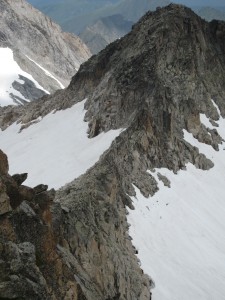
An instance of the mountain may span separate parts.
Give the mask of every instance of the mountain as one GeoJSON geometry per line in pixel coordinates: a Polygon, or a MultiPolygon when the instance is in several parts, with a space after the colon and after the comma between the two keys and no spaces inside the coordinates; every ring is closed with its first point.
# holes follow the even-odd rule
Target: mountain
{"type": "Polygon", "coordinates": [[[0,7],[2,14],[0,21],[0,57],[1,65],[4,66],[1,70],[1,82],[0,86],[1,92],[0,101],[0,105],[14,104],[17,103],[21,104],[38,98],[46,94],[51,93],[67,85],[72,77],[78,69],[81,63],[88,59],[91,56],[89,50],[79,38],[71,34],[62,32],[60,27],[54,23],[40,12],[24,1],[0,0],[0,7]]]}
{"type": "Polygon", "coordinates": [[[202,7],[202,8],[198,10],[198,15],[205,19],[205,20],[210,21],[214,19],[219,20],[224,20],[225,22],[225,11],[223,10],[216,9],[211,7],[202,7]]]}
{"type": "MultiPolygon", "coordinates": [[[[123,36],[130,31],[132,24],[138,21],[141,16],[149,10],[154,10],[158,7],[162,7],[168,5],[172,1],[164,0],[157,1],[155,0],[145,0],[137,1],[133,0],[103,1],[99,0],[91,1],[72,1],[68,0],[63,2],[59,1],[45,1],[43,4],[41,1],[29,0],[38,8],[58,22],[65,30],[79,35],[82,40],[86,43],[93,54],[97,53],[105,47],[109,43],[123,36]]],[[[224,8],[219,6],[215,1],[212,3],[202,3],[194,1],[176,1],[192,7],[198,15],[209,21],[213,19],[224,20],[224,8]],[[203,6],[205,5],[210,5],[207,7],[203,6]]]]}
{"type": "Polygon", "coordinates": [[[220,7],[221,7],[221,0],[176,0],[173,2],[180,4],[181,4],[194,8],[198,6],[199,7],[208,6],[217,7],[215,8],[220,7]]]}
{"type": "Polygon", "coordinates": [[[132,25],[149,10],[155,10],[156,7],[168,5],[171,2],[167,0],[140,0],[137,6],[137,1],[131,0],[119,0],[111,1],[113,0],[105,1],[100,0],[90,1],[75,1],[67,0],[62,3],[48,1],[44,4],[40,2],[31,0],[29,1],[60,24],[64,30],[77,34],[89,47],[92,53],[95,54],[104,48],[109,43],[123,36],[130,31],[132,25]]]}
{"type": "Polygon", "coordinates": [[[82,39],[89,48],[93,54],[95,54],[106,47],[108,44],[119,38],[120,38],[126,34],[130,31],[133,24],[133,22],[125,20],[122,15],[112,15],[114,16],[110,16],[102,18],[96,21],[93,25],[89,26],[80,34],[80,38],[82,39]]]}
{"type": "Polygon", "coordinates": [[[167,5],[171,2],[167,0],[142,0],[137,3],[135,0],[122,0],[112,8],[108,8],[108,11],[104,13],[109,15],[113,14],[120,13],[124,18],[131,21],[136,22],[148,11],[151,10],[151,11],[156,10],[157,7],[162,7],[167,5]]]}
{"type": "MultiPolygon", "coordinates": [[[[131,29],[132,25],[142,16],[149,10],[154,11],[158,7],[162,7],[168,5],[170,2],[166,0],[157,1],[153,0],[142,0],[137,3],[135,0],[124,0],[113,6],[108,6],[104,9],[98,10],[94,12],[91,16],[87,16],[86,19],[88,19],[91,24],[84,28],[79,35],[82,40],[86,43],[93,54],[97,53],[101,50],[108,44],[121,37],[128,33],[131,29]]],[[[75,27],[74,20],[70,20],[70,21],[66,23],[67,28],[73,32],[75,27]]]]}
{"type": "Polygon", "coordinates": [[[89,19],[86,17],[96,11],[100,10],[100,11],[106,7],[110,7],[121,1],[119,0],[82,0],[84,1],[78,0],[65,0],[63,1],[59,0],[55,1],[49,0],[46,1],[30,0],[30,3],[50,17],[59,24],[60,24],[65,31],[73,32],[77,34],[85,27],[90,23],[89,19]],[[75,21],[74,22],[73,29],[72,31],[65,24],[71,20],[75,21]]]}
{"type": "MultiPolygon", "coordinates": [[[[162,7],[167,5],[171,2],[163,0],[159,1],[151,0],[145,0],[139,1],[138,6],[136,1],[124,0],[119,3],[113,6],[107,7],[103,10],[98,11],[92,14],[91,20],[96,19],[93,23],[86,27],[79,35],[82,40],[86,43],[93,54],[97,53],[104,48],[110,43],[123,36],[128,33],[131,29],[132,25],[143,15],[149,10],[153,11],[158,7],[162,7]],[[98,15],[102,15],[106,17],[97,17],[98,15]]],[[[67,23],[68,29],[72,30],[73,26],[73,19],[67,23]]]]}
{"type": "Polygon", "coordinates": [[[109,45],[82,65],[66,89],[19,107],[0,107],[0,133],[1,149],[8,154],[11,178],[9,174],[5,155],[1,153],[1,202],[5,204],[0,217],[1,273],[0,298],[51,299],[124,300],[171,299],[175,300],[204,299],[223,299],[225,291],[224,281],[225,271],[222,263],[225,259],[224,226],[224,204],[225,76],[225,46],[224,41],[225,23],[221,21],[205,22],[190,9],[180,5],[172,5],[146,13],[127,35],[109,45]],[[29,172],[27,184],[32,187],[23,186],[24,172],[29,172]],[[59,190],[47,192],[47,188],[39,183],[44,183],[59,190]]]}

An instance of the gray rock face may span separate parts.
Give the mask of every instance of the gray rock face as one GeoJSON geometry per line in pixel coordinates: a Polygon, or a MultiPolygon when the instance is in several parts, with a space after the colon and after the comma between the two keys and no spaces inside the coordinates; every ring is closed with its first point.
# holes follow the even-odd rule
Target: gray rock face
{"type": "Polygon", "coordinates": [[[27,78],[21,75],[19,75],[19,79],[23,81],[23,83],[17,82],[19,81],[14,81],[12,84],[13,88],[21,93],[24,98],[31,100],[35,100],[42,97],[47,94],[42,90],[40,89],[35,86],[34,82],[33,82],[27,78]]]}
{"type": "MultiPolygon", "coordinates": [[[[138,299],[149,300],[151,280],[145,276],[140,268],[127,232],[126,213],[123,202],[130,200],[120,198],[119,191],[121,187],[113,171],[108,175],[104,166],[101,171],[107,176],[107,185],[100,179],[97,186],[93,189],[94,172],[81,191],[78,185],[69,186],[64,190],[60,191],[54,202],[55,190],[47,191],[47,186],[42,184],[32,189],[21,184],[28,174],[17,174],[12,177],[3,171],[0,175],[0,267],[0,298],[7,299],[69,299],[81,300],[130,299],[134,300],[138,299]],[[101,198],[107,189],[108,199],[101,198]],[[95,197],[99,198],[89,203],[89,197],[95,197]],[[8,207],[3,203],[3,199],[8,200],[8,207]],[[59,203],[62,196],[64,201],[59,203]],[[92,187],[92,193],[88,190],[92,187]]],[[[0,163],[6,158],[2,156],[0,163]]]]}
{"type": "MultiPolygon", "coordinates": [[[[61,88],[57,80],[61,82],[64,86],[67,86],[71,78],[76,72],[81,64],[90,57],[90,52],[84,43],[77,37],[71,34],[62,32],[60,27],[50,19],[34,8],[24,0],[0,0],[1,17],[0,22],[0,47],[8,47],[13,50],[15,60],[24,71],[32,75],[35,80],[45,89],[51,93],[61,88]],[[48,75],[42,68],[51,73],[52,77],[48,75]],[[41,68],[36,64],[40,64],[41,68]]],[[[27,78],[24,84],[14,83],[19,91],[26,95],[31,100],[41,97],[44,93],[33,87],[27,78]]]]}
{"type": "MultiPolygon", "coordinates": [[[[204,21],[189,9],[179,5],[170,5],[153,13],[147,13],[133,28],[132,32],[120,40],[115,42],[82,65],[79,71],[73,78],[68,88],[22,107],[0,109],[0,124],[3,129],[17,119],[28,125],[39,116],[44,116],[54,109],[65,109],[87,97],[85,119],[89,124],[89,132],[90,138],[110,129],[125,128],[95,165],[83,175],[56,192],[55,201],[51,209],[51,218],[45,210],[48,206],[44,198],[35,195],[37,206],[30,205],[33,211],[38,208],[51,231],[46,235],[38,228],[39,238],[35,249],[39,249],[40,238],[45,246],[42,257],[39,251],[37,257],[44,274],[51,294],[53,285],[56,299],[71,299],[75,293],[74,299],[101,300],[110,299],[137,300],[151,299],[152,280],[145,276],[140,268],[128,234],[128,225],[126,221],[126,206],[133,207],[130,197],[135,195],[134,185],[138,187],[145,196],[153,195],[158,189],[156,181],[147,171],[165,167],[175,172],[185,168],[186,163],[190,162],[199,168],[206,170],[213,167],[213,163],[183,138],[183,129],[189,131],[199,140],[216,147],[222,141],[216,130],[211,131],[200,122],[200,113],[204,113],[215,123],[218,119],[218,113],[211,100],[212,98],[219,107],[221,112],[225,118],[225,46],[224,41],[225,23],[216,21],[209,23],[204,21]],[[49,242],[49,235],[54,237],[47,246],[44,237],[48,236],[49,242]],[[42,265],[48,265],[51,273],[57,275],[52,277],[42,265]],[[54,253],[54,259],[50,259],[49,253],[54,253]]],[[[18,212],[25,211],[31,215],[31,210],[21,205],[21,195],[14,190],[7,196],[17,200],[11,204],[13,209],[20,207],[18,212]]],[[[33,230],[28,236],[26,225],[21,229],[17,228],[17,233],[20,239],[17,243],[30,242],[33,230]]],[[[169,181],[158,174],[159,179],[169,186],[169,181]]],[[[22,195],[26,194],[28,199],[33,199],[32,194],[25,190],[22,195]]],[[[14,184],[10,181],[7,186],[13,188],[14,184]]],[[[33,223],[23,222],[33,228],[33,223]]]]}

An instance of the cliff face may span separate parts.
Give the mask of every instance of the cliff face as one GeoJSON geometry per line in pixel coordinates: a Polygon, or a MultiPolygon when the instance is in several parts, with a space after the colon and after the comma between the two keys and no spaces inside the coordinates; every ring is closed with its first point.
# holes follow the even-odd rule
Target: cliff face
{"type": "MultiPolygon", "coordinates": [[[[224,42],[225,26],[224,22],[214,21],[208,24],[189,9],[178,5],[170,5],[153,13],[147,13],[133,28],[132,32],[120,40],[115,42],[83,64],[78,72],[73,78],[68,88],[20,108],[7,108],[1,110],[0,124],[4,129],[17,119],[22,122],[21,126],[26,127],[40,116],[45,116],[53,110],[66,109],[87,97],[85,105],[86,111],[85,120],[89,125],[89,138],[97,137],[101,132],[120,128],[124,129],[96,164],[84,174],[56,192],[52,210],[52,225],[56,243],[52,247],[60,258],[60,264],[66,264],[65,280],[69,279],[66,284],[60,280],[53,286],[57,291],[55,297],[61,299],[66,286],[77,284],[87,300],[108,299],[149,299],[152,282],[142,273],[135,255],[138,251],[133,248],[127,232],[129,226],[126,221],[127,207],[132,208],[131,196],[135,196],[135,185],[145,197],[153,196],[159,188],[158,182],[151,173],[156,168],[166,168],[176,173],[190,163],[203,170],[210,170],[214,166],[211,158],[204,154],[184,138],[184,132],[189,132],[200,142],[207,144],[217,151],[223,142],[223,138],[217,131],[219,112],[225,118],[225,46],[224,42]],[[206,115],[212,126],[206,126],[201,121],[201,114],[206,115]],[[71,271],[75,276],[75,284],[71,276],[71,271]]],[[[159,174],[159,178],[165,185],[170,186],[169,179],[159,174]]],[[[56,260],[52,263],[54,268],[58,265],[56,260]]]]}
{"type": "Polygon", "coordinates": [[[1,259],[0,286],[0,298],[5,299],[80,299],[150,299],[150,293],[149,289],[151,281],[139,267],[137,259],[134,255],[134,250],[127,232],[124,202],[126,198],[122,199],[120,193],[121,188],[118,179],[113,171],[109,175],[105,168],[101,170],[107,175],[107,184],[100,182],[95,186],[93,176],[98,175],[94,173],[88,180],[81,191],[79,185],[73,185],[72,190],[68,187],[66,192],[73,201],[67,203],[67,198],[61,205],[57,197],[53,203],[55,196],[55,190],[47,191],[48,186],[41,184],[33,188],[22,185],[28,174],[16,174],[11,177],[8,173],[8,163],[6,155],[0,150],[0,255],[1,259]],[[103,193],[107,190],[108,196],[106,200],[103,193]],[[88,189],[92,188],[92,192],[88,189]]]}
{"type": "MultiPolygon", "coordinates": [[[[60,27],[50,19],[34,8],[24,0],[13,1],[9,0],[0,1],[1,16],[0,25],[0,48],[9,47],[13,52],[14,59],[21,69],[31,75],[40,85],[44,89],[51,93],[63,86],[67,86],[71,78],[76,72],[81,64],[90,57],[90,52],[84,43],[77,37],[71,34],[62,32],[60,27]]],[[[14,82],[14,88],[20,92],[24,89],[31,93],[31,96],[35,96],[35,94],[30,87],[28,80],[22,85],[20,81],[14,82]]],[[[30,101],[33,97],[28,97],[30,101]]]]}

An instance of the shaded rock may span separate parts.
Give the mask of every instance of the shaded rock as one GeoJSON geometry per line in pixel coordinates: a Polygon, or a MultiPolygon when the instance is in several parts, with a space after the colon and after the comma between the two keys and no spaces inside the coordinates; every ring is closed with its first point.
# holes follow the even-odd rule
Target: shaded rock
{"type": "Polygon", "coordinates": [[[163,182],[164,186],[166,186],[170,188],[171,186],[170,180],[165,176],[159,173],[157,173],[157,175],[160,181],[161,180],[163,182]]]}
{"type": "Polygon", "coordinates": [[[12,175],[12,177],[18,185],[21,185],[27,178],[28,174],[26,173],[22,173],[24,174],[18,174],[12,175]]]}
{"type": "Polygon", "coordinates": [[[41,299],[41,297],[47,299],[51,298],[45,298],[47,293],[46,288],[46,282],[36,264],[35,251],[35,247],[31,243],[27,242],[17,244],[12,242],[8,242],[2,245],[0,252],[2,260],[1,261],[1,266],[5,272],[0,274],[0,298],[5,299],[41,299]]]}
{"type": "Polygon", "coordinates": [[[19,186],[19,194],[21,195],[22,199],[23,199],[27,201],[31,201],[33,200],[35,195],[35,191],[31,188],[26,186],[19,186]]]}
{"type": "Polygon", "coordinates": [[[10,199],[7,194],[6,192],[6,188],[4,184],[3,184],[0,179],[0,215],[2,215],[11,211],[12,211],[12,208],[10,204],[10,199]]]}
{"type": "Polygon", "coordinates": [[[3,150],[0,150],[0,175],[4,175],[8,174],[9,168],[7,156],[1,151],[3,150]]]}
{"type": "Polygon", "coordinates": [[[47,191],[48,187],[47,185],[41,184],[36,186],[32,189],[34,190],[35,194],[37,194],[47,191]]]}
{"type": "Polygon", "coordinates": [[[19,75],[19,79],[23,81],[23,83],[17,82],[19,81],[15,81],[12,83],[12,87],[19,92],[20,92],[23,97],[30,100],[35,100],[42,97],[47,94],[46,92],[40,89],[35,86],[34,82],[25,77],[21,75],[19,75]]]}

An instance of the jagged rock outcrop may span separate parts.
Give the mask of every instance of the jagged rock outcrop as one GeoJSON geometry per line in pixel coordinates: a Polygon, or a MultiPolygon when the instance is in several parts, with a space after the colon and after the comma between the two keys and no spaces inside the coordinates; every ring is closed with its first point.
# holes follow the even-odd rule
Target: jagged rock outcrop
{"type": "Polygon", "coordinates": [[[151,281],[139,268],[137,259],[134,255],[134,250],[127,232],[124,201],[129,201],[119,196],[120,184],[114,173],[107,174],[108,180],[107,186],[100,181],[91,192],[89,184],[93,185],[93,177],[89,178],[82,190],[77,186],[67,187],[66,191],[61,191],[54,202],[55,190],[47,191],[47,186],[42,184],[32,189],[22,184],[28,174],[16,174],[11,177],[8,173],[8,163],[6,155],[1,151],[0,156],[0,255],[1,259],[0,284],[0,299],[11,299],[97,299],[146,299],[150,299],[150,293],[149,288],[151,281]],[[62,196],[66,198],[61,205],[57,198],[62,196]],[[101,198],[106,189],[108,194],[108,199],[101,198]],[[73,196],[73,202],[66,201],[73,196]],[[90,202],[90,198],[95,200],[90,202]]]}
{"type": "MultiPolygon", "coordinates": [[[[200,122],[200,113],[204,114],[215,123],[219,117],[218,112],[211,99],[219,106],[222,116],[225,117],[225,71],[225,46],[224,41],[225,23],[217,21],[207,23],[186,7],[172,4],[165,8],[146,14],[133,28],[132,32],[120,40],[113,43],[81,66],[80,70],[73,78],[68,88],[20,108],[1,108],[0,124],[3,129],[16,120],[22,121],[22,126],[27,126],[40,116],[44,116],[53,110],[68,108],[87,97],[85,107],[87,111],[85,119],[89,124],[89,134],[90,138],[104,131],[119,128],[125,128],[96,164],[83,175],[58,191],[52,209],[52,223],[54,233],[58,233],[57,237],[50,249],[44,247],[44,253],[56,253],[52,250],[57,246],[57,259],[41,258],[45,265],[50,265],[50,270],[61,270],[55,274],[66,274],[63,280],[60,276],[54,297],[62,297],[66,287],[72,292],[80,290],[87,300],[108,299],[149,299],[152,282],[143,275],[137,263],[131,243],[127,234],[126,207],[132,207],[130,197],[135,195],[134,185],[138,187],[145,196],[153,195],[158,189],[157,182],[147,171],[165,167],[176,172],[190,162],[199,168],[206,170],[213,167],[213,163],[195,147],[184,140],[183,129],[187,130],[199,140],[207,143],[216,149],[222,140],[216,130],[211,130],[200,122]],[[71,282],[65,282],[65,278],[71,278],[71,282]],[[71,274],[75,274],[75,284],[74,279],[71,274]]],[[[157,174],[166,185],[170,184],[167,177],[157,174]]],[[[49,282],[51,298],[53,281],[52,276],[49,282]]]]}
{"type": "MultiPolygon", "coordinates": [[[[68,85],[71,78],[76,72],[81,64],[90,57],[90,52],[86,45],[76,36],[71,34],[62,32],[61,28],[49,18],[23,0],[0,0],[1,17],[0,22],[0,48],[8,47],[13,51],[14,59],[18,64],[22,70],[32,75],[35,80],[46,90],[51,93],[61,88],[68,85]]],[[[26,99],[31,100],[36,99],[46,94],[46,91],[41,90],[33,86],[29,79],[25,78],[23,85],[20,81],[14,81],[14,88],[20,92],[26,99]]],[[[19,79],[24,81],[24,77],[19,79]]]]}

